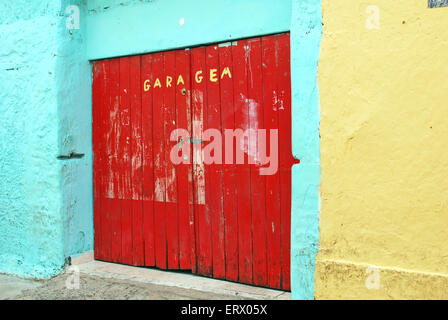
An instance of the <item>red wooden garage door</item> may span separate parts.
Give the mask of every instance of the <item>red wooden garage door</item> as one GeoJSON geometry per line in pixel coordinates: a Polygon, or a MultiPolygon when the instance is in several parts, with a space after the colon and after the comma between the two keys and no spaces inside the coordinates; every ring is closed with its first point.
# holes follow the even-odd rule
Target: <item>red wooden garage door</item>
{"type": "Polygon", "coordinates": [[[202,47],[97,61],[93,65],[93,152],[95,259],[139,266],[155,266],[162,269],[187,269],[201,275],[275,288],[290,290],[290,245],[291,167],[294,161],[291,152],[290,63],[289,33],[202,47]]]}

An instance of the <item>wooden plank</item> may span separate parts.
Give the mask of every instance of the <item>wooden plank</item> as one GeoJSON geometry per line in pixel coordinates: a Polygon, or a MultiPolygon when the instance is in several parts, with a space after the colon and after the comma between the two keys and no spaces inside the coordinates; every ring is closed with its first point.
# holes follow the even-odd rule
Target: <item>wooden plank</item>
{"type": "Polygon", "coordinates": [[[107,191],[108,205],[111,218],[111,232],[112,236],[111,243],[111,258],[112,262],[121,262],[121,245],[122,241],[121,222],[121,202],[120,198],[121,194],[120,183],[120,155],[119,140],[121,127],[120,122],[120,59],[112,59],[110,62],[110,106],[108,112],[109,116],[107,118],[110,126],[108,134],[107,149],[107,153],[110,158],[110,164],[109,179],[107,187],[107,191]]]}
{"type": "Polygon", "coordinates": [[[282,272],[282,288],[286,290],[290,290],[290,248],[291,226],[291,177],[292,155],[291,132],[291,106],[290,59],[290,45],[289,34],[277,35],[277,46],[276,44],[278,65],[277,72],[277,81],[279,125],[279,153],[281,200],[281,250],[282,272]]]}
{"type": "Polygon", "coordinates": [[[204,76],[207,86],[207,129],[215,130],[216,136],[210,137],[210,143],[204,137],[204,147],[205,155],[209,154],[207,150],[211,145],[215,146],[214,151],[210,151],[210,155],[214,158],[212,163],[206,163],[207,168],[206,185],[206,207],[211,218],[212,236],[212,250],[213,278],[225,279],[225,245],[224,240],[225,236],[223,206],[223,196],[222,147],[221,122],[219,71],[219,53],[217,44],[206,47],[206,68],[207,72],[204,76]],[[221,156],[217,155],[221,152],[221,156]]]}
{"type": "MultiPolygon", "coordinates": [[[[223,204],[225,223],[225,249],[226,271],[226,279],[232,281],[238,281],[238,218],[237,187],[236,164],[234,158],[236,145],[233,143],[233,147],[227,151],[232,160],[223,165],[223,204]]],[[[223,137],[225,137],[225,129],[235,130],[235,123],[234,98],[232,73],[233,69],[232,54],[232,47],[230,42],[219,46],[219,60],[220,66],[219,70],[220,84],[221,117],[223,137]]],[[[224,150],[223,154],[225,158],[227,154],[224,150]]]]}
{"type": "Polygon", "coordinates": [[[109,187],[113,187],[113,183],[111,180],[113,177],[111,166],[111,162],[112,158],[111,153],[111,143],[110,136],[112,127],[110,121],[110,107],[111,109],[110,98],[110,61],[106,60],[102,61],[102,63],[104,70],[102,81],[102,90],[98,107],[98,120],[93,124],[99,132],[99,138],[101,141],[99,148],[99,157],[101,162],[99,163],[101,180],[100,190],[101,224],[101,251],[102,251],[100,259],[106,261],[112,261],[112,245],[113,223],[111,211],[111,203],[110,194],[113,194],[113,190],[109,190],[109,187]]]}
{"type": "Polygon", "coordinates": [[[155,266],[155,245],[154,202],[154,170],[153,166],[154,162],[153,151],[153,113],[152,86],[153,82],[152,67],[152,55],[144,55],[141,57],[142,111],[142,131],[143,153],[143,166],[142,170],[143,188],[143,217],[145,266],[155,266]]]}
{"type": "MultiPolygon", "coordinates": [[[[177,166],[178,180],[178,201],[179,209],[178,213],[179,225],[179,261],[181,269],[190,269],[194,245],[193,239],[194,235],[193,196],[192,173],[192,168],[191,164],[192,158],[192,149],[189,148],[190,152],[184,155],[187,159],[184,158],[185,163],[181,163],[177,166]]],[[[174,78],[176,106],[176,119],[177,127],[188,131],[191,138],[191,109],[190,96],[191,92],[190,87],[190,50],[179,50],[175,52],[176,58],[176,77],[174,78]]],[[[182,142],[188,147],[190,147],[190,143],[186,140],[182,142]]]]}
{"type": "MultiPolygon", "coordinates": [[[[237,179],[238,183],[237,187],[238,227],[239,269],[239,281],[245,283],[252,283],[252,252],[252,228],[250,174],[250,168],[248,164],[247,154],[244,151],[244,145],[236,141],[236,156],[239,151],[244,153],[244,164],[237,164],[237,179]]],[[[249,125],[249,107],[247,93],[247,75],[246,62],[247,58],[245,49],[246,43],[245,39],[232,44],[233,64],[234,104],[235,110],[235,127],[244,131],[248,129],[249,125]]]]}
{"type": "MultiPolygon", "coordinates": [[[[257,137],[249,138],[249,156],[254,158],[255,165],[251,167],[251,192],[252,214],[253,246],[253,283],[257,285],[264,286],[268,285],[267,276],[267,251],[266,244],[267,240],[266,231],[266,212],[265,207],[266,195],[265,176],[260,175],[259,168],[261,167],[260,160],[260,146],[257,137]]],[[[264,117],[262,95],[261,45],[261,41],[259,37],[247,40],[248,62],[247,60],[248,76],[247,80],[248,88],[249,120],[249,127],[255,134],[260,129],[264,128],[264,117]]]]}
{"type": "Polygon", "coordinates": [[[177,174],[176,169],[170,158],[171,149],[176,143],[170,141],[171,132],[176,129],[175,83],[173,84],[176,71],[175,64],[175,51],[169,51],[164,53],[164,78],[162,82],[162,91],[164,95],[164,141],[165,147],[164,147],[166,163],[165,167],[166,189],[166,217],[167,239],[167,247],[168,269],[179,269],[179,232],[177,182],[177,174]]]}
{"type": "Polygon", "coordinates": [[[141,56],[135,56],[130,58],[130,102],[131,124],[131,158],[132,202],[132,246],[133,248],[132,253],[133,265],[138,266],[144,265],[143,211],[143,191],[142,168],[143,147],[142,136],[142,115],[141,92],[141,79],[140,74],[141,64],[140,66],[141,56]]]}
{"type": "MultiPolygon", "coordinates": [[[[266,209],[267,241],[267,258],[268,280],[269,287],[281,289],[281,262],[280,205],[280,175],[277,167],[275,174],[266,175],[266,209]]],[[[278,130],[278,114],[277,91],[276,66],[276,36],[268,36],[262,38],[262,67],[263,89],[264,121],[264,126],[267,132],[266,152],[271,158],[271,162],[274,155],[270,153],[271,147],[271,143],[275,143],[278,147],[278,140],[270,140],[273,138],[270,134],[270,129],[278,130]]],[[[278,160],[278,148],[276,154],[278,160]]]]}
{"type": "Polygon", "coordinates": [[[164,135],[164,113],[165,113],[162,83],[164,76],[164,60],[163,53],[157,53],[152,56],[152,69],[154,81],[152,86],[153,100],[153,135],[154,169],[154,216],[155,240],[156,266],[163,269],[167,269],[167,245],[166,222],[165,202],[166,196],[166,182],[165,171],[166,163],[164,145],[165,138],[164,135]]]}
{"type": "Polygon", "coordinates": [[[120,116],[119,150],[120,154],[120,182],[121,214],[122,246],[122,263],[131,265],[133,261],[132,256],[133,241],[132,230],[132,188],[131,165],[131,138],[130,99],[130,57],[124,57],[120,59],[120,106],[119,110],[120,116]]]}
{"type": "Polygon", "coordinates": [[[206,110],[206,101],[207,97],[206,86],[206,66],[205,47],[191,49],[192,90],[193,134],[193,170],[194,192],[194,204],[196,235],[196,266],[193,270],[202,275],[212,276],[212,265],[211,222],[210,211],[205,208],[206,204],[205,197],[206,190],[205,183],[205,177],[207,177],[206,166],[204,166],[201,149],[202,133],[204,126],[204,119],[207,119],[206,110]]]}
{"type": "Polygon", "coordinates": [[[103,225],[101,217],[102,216],[101,205],[101,187],[102,181],[101,158],[102,139],[101,136],[102,132],[101,119],[101,105],[104,92],[104,84],[105,70],[103,61],[94,61],[93,66],[92,93],[92,136],[93,158],[93,192],[94,214],[94,259],[99,260],[103,259],[102,245],[103,247],[102,231],[103,225]]]}

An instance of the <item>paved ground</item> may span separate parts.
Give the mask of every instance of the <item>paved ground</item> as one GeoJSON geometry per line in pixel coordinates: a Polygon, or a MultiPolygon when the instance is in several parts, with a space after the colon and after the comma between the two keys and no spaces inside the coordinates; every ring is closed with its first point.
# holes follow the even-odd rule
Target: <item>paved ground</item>
{"type": "Polygon", "coordinates": [[[43,283],[39,281],[27,280],[22,279],[7,275],[0,274],[0,300],[2,300],[19,295],[22,291],[29,289],[33,289],[41,286],[43,283]]]}
{"type": "Polygon", "coordinates": [[[0,275],[0,299],[55,300],[61,299],[66,300],[74,299],[105,300],[115,299],[122,300],[207,300],[238,300],[242,299],[283,300],[291,300],[291,293],[282,291],[257,287],[226,281],[197,276],[190,273],[182,272],[163,271],[152,268],[141,268],[93,260],[93,253],[88,253],[72,260],[72,266],[63,273],[51,279],[42,281],[22,279],[7,275],[0,275]],[[74,279],[79,279],[79,288],[69,289],[75,284],[74,279]]]}
{"type": "Polygon", "coordinates": [[[46,281],[38,281],[18,279],[10,276],[0,276],[0,299],[29,300],[109,300],[113,299],[124,300],[186,300],[195,299],[204,300],[208,299],[221,300],[244,299],[240,297],[226,295],[222,295],[175,287],[158,285],[125,280],[98,277],[84,274],[80,274],[79,289],[67,289],[66,283],[68,274],[63,274],[46,281]]]}

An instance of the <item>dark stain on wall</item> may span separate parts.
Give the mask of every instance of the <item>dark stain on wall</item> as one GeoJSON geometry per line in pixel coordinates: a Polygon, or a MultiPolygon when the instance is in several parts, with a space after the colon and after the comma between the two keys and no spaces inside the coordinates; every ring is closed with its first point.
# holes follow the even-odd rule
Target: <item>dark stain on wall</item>
{"type": "Polygon", "coordinates": [[[428,0],[428,4],[429,8],[447,7],[448,7],[448,0],[428,0]]]}

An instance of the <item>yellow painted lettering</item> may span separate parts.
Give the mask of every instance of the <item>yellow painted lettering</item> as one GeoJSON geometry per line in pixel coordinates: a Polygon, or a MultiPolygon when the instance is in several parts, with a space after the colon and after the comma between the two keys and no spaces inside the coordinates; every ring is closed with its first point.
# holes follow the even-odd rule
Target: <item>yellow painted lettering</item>
{"type": "Polygon", "coordinates": [[[168,87],[166,88],[171,87],[172,79],[173,81],[172,77],[168,76],[166,78],[166,87],[168,87]]]}
{"type": "Polygon", "coordinates": [[[181,84],[179,83],[185,84],[182,76],[183,75],[179,75],[177,82],[177,85],[181,84]]]}
{"type": "Polygon", "coordinates": [[[217,77],[217,69],[210,69],[210,81],[215,82],[217,82],[218,78],[217,77]]]}
{"type": "Polygon", "coordinates": [[[198,70],[200,71],[197,71],[195,75],[195,79],[197,83],[201,83],[203,78],[204,77],[199,74],[202,74],[202,70],[198,70]]]}
{"type": "Polygon", "coordinates": [[[154,84],[154,88],[159,87],[161,87],[161,83],[159,79],[157,77],[156,80],[154,84]]]}
{"type": "Polygon", "coordinates": [[[221,75],[221,79],[223,79],[224,75],[228,75],[229,78],[233,78],[232,77],[229,67],[225,67],[221,75]]]}
{"type": "Polygon", "coordinates": [[[145,93],[147,91],[149,91],[150,87],[150,81],[148,78],[147,80],[145,80],[144,85],[144,89],[145,93]]]}

